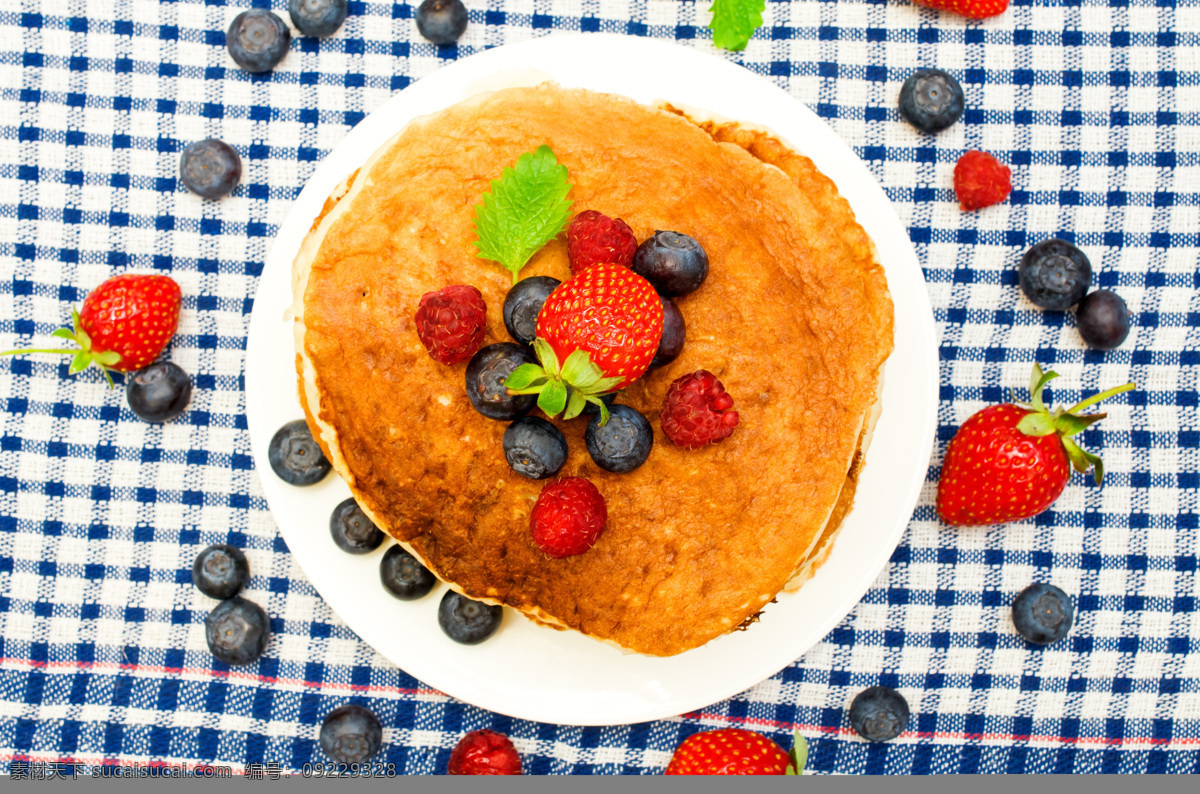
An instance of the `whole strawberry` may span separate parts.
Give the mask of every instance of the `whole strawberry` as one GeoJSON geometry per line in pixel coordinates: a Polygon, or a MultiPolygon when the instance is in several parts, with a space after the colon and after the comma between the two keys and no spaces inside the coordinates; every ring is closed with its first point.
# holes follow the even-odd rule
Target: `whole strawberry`
{"type": "Polygon", "coordinates": [[[181,297],[179,285],[170,277],[154,274],[124,274],[108,278],[88,294],[79,311],[72,311],[73,329],[58,329],[52,336],[76,342],[78,349],[26,349],[6,351],[2,355],[34,353],[75,354],[69,370],[73,375],[95,363],[112,383],[108,370],[128,372],[142,369],[156,359],[173,337],[178,325],[181,297]]]}
{"type": "Polygon", "coordinates": [[[734,402],[715,375],[705,370],[700,370],[676,379],[668,389],[660,416],[660,423],[664,433],[676,446],[692,449],[698,449],[710,443],[720,442],[731,435],[739,423],[739,414],[732,410],[734,402]]]}
{"type": "Polygon", "coordinates": [[[590,549],[604,530],[607,520],[606,502],[596,487],[587,479],[580,477],[569,477],[555,480],[544,487],[530,515],[530,527],[534,542],[544,553],[553,558],[562,558],[580,554],[590,549]]]}
{"type": "Polygon", "coordinates": [[[786,752],[776,743],[757,733],[737,728],[727,728],[693,734],[683,741],[676,750],[664,774],[671,775],[797,775],[802,773],[807,753],[806,741],[799,733],[795,734],[795,743],[791,753],[786,752]]]}
{"type": "Polygon", "coordinates": [[[595,210],[587,210],[577,215],[568,226],[568,256],[572,272],[576,273],[593,264],[608,263],[628,267],[631,263],[638,246],[635,236],[629,226],[620,218],[613,219],[595,210]]]}
{"type": "Polygon", "coordinates": [[[972,211],[1003,202],[1011,192],[1011,171],[991,154],[979,151],[968,151],[959,158],[954,169],[953,176],[954,189],[961,209],[965,211],[972,211]]]}
{"type": "Polygon", "coordinates": [[[1008,8],[1009,0],[913,0],[918,4],[937,9],[947,11],[974,19],[981,19],[1000,15],[1008,8]]]}
{"type": "Polygon", "coordinates": [[[434,360],[442,364],[451,365],[470,359],[480,348],[484,339],[486,322],[486,307],[481,294],[477,288],[467,285],[450,285],[438,291],[426,293],[421,297],[415,318],[418,336],[434,360]]]}
{"type": "Polygon", "coordinates": [[[566,420],[578,415],[587,402],[598,406],[604,424],[609,414],[599,396],[624,387],[644,373],[657,352],[663,329],[662,301],[647,280],[624,267],[606,262],[589,266],[556,288],[546,300],[538,316],[534,349],[542,366],[527,364],[516,369],[504,383],[510,394],[539,394],[538,407],[550,417],[563,412],[566,420]]]}
{"type": "Polygon", "coordinates": [[[466,733],[451,753],[447,770],[449,775],[520,775],[522,770],[520,757],[511,741],[505,735],[486,729],[482,729],[466,733]]]}
{"type": "Polygon", "coordinates": [[[993,405],[972,415],[960,428],[948,446],[939,483],[937,498],[937,513],[949,526],[982,526],[1022,520],[1043,512],[1059,497],[1069,480],[1071,466],[1081,473],[1094,466],[1095,483],[1100,484],[1104,475],[1101,459],[1081,449],[1072,437],[1107,414],[1076,414],[1110,396],[1135,388],[1132,383],[1110,389],[1067,409],[1048,410],[1041,400],[1041,391],[1058,373],[1044,371],[1035,363],[1030,387],[1031,403],[993,405]]]}

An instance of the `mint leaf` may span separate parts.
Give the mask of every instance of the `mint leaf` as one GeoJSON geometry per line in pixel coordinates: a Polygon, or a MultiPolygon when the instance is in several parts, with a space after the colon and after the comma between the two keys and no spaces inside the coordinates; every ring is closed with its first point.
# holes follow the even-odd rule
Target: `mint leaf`
{"type": "Polygon", "coordinates": [[[714,14],[709,26],[713,33],[713,42],[715,46],[734,51],[741,51],[746,47],[753,34],[763,23],[762,13],[765,9],[765,0],[714,0],[709,10],[714,14]]]}
{"type": "Polygon", "coordinates": [[[490,191],[482,194],[482,203],[475,206],[475,230],[478,238],[474,243],[479,249],[477,256],[497,262],[513,273],[513,284],[517,282],[519,272],[533,255],[563,230],[567,224],[571,203],[565,198],[571,189],[567,168],[559,163],[549,146],[542,145],[535,152],[522,154],[513,167],[503,169],[500,177],[490,183],[490,191]]]}

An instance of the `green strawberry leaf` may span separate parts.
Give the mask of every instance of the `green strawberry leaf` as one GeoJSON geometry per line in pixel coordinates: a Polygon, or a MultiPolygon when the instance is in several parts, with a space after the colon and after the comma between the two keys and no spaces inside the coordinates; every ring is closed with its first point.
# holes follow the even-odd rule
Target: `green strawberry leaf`
{"type": "Polygon", "coordinates": [[[595,396],[589,396],[585,399],[599,407],[600,421],[599,423],[601,427],[606,426],[610,417],[610,412],[607,405],[602,400],[595,396]]]}
{"type": "Polygon", "coordinates": [[[519,365],[505,380],[504,385],[508,390],[516,391],[539,385],[548,379],[545,370],[536,364],[527,364],[519,365]]]}
{"type": "Polygon", "coordinates": [[[513,274],[513,284],[517,282],[519,272],[536,252],[562,232],[567,223],[572,202],[565,198],[572,188],[566,167],[558,163],[552,150],[543,144],[534,152],[521,154],[514,166],[502,170],[500,178],[490,181],[490,191],[482,194],[482,203],[475,206],[475,228],[478,239],[474,243],[479,250],[477,256],[497,262],[513,274]]]}
{"type": "Polygon", "coordinates": [[[540,337],[534,339],[533,347],[535,354],[548,375],[552,378],[558,378],[560,373],[559,363],[555,352],[548,342],[540,337]]]}
{"type": "Polygon", "coordinates": [[[1039,365],[1035,363],[1031,385],[1031,401],[1034,407],[1038,411],[1045,411],[1046,409],[1041,397],[1041,393],[1045,386],[1052,380],[1058,377],[1058,373],[1052,371],[1043,373],[1039,365]]]}
{"type": "Polygon", "coordinates": [[[103,367],[110,367],[115,365],[120,362],[121,358],[120,354],[115,351],[106,351],[102,353],[92,353],[92,360],[99,365],[103,367]]]}
{"type": "Polygon", "coordinates": [[[66,328],[59,328],[51,334],[54,338],[55,337],[73,341],[76,339],[74,332],[70,329],[66,328]]]}
{"type": "Polygon", "coordinates": [[[567,403],[567,389],[561,380],[551,380],[545,385],[538,398],[537,407],[549,416],[555,416],[563,411],[567,403]]]}
{"type": "Polygon", "coordinates": [[[1069,437],[1078,434],[1092,424],[1106,417],[1108,414],[1096,414],[1081,416],[1068,413],[1063,413],[1055,419],[1055,429],[1062,437],[1069,437]]]}
{"type": "Polygon", "coordinates": [[[1017,429],[1025,435],[1040,437],[1050,435],[1056,432],[1056,425],[1054,417],[1044,412],[1036,412],[1025,415],[1017,424],[1017,429]]]}
{"type": "Polygon", "coordinates": [[[741,51],[746,47],[753,34],[763,23],[762,13],[765,9],[765,0],[714,0],[709,10],[714,14],[708,27],[713,31],[713,44],[718,47],[733,51],[741,51]]]}
{"type": "Polygon", "coordinates": [[[569,420],[574,418],[580,414],[587,403],[587,398],[577,390],[573,389],[570,394],[565,411],[563,415],[563,420],[569,420]]]}
{"type": "Polygon", "coordinates": [[[1104,472],[1102,460],[1097,456],[1084,450],[1071,438],[1061,438],[1062,443],[1075,470],[1084,474],[1089,468],[1094,467],[1094,478],[1097,485],[1102,483],[1104,472]]]}
{"type": "Polygon", "coordinates": [[[794,744],[792,750],[788,753],[791,761],[786,770],[784,775],[802,775],[807,759],[807,743],[805,739],[799,732],[794,732],[794,744]]]}

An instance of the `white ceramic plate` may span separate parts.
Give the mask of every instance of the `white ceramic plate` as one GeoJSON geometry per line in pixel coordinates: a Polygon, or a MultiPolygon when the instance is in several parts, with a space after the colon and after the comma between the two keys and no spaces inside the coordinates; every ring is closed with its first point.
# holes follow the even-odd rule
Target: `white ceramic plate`
{"type": "Polygon", "coordinates": [[[673,43],[639,38],[592,34],[558,35],[493,49],[451,64],[402,91],[355,127],[317,168],[282,226],[262,275],[250,325],[246,373],[247,413],[253,453],[270,508],[288,545],[318,591],[349,626],[387,658],[424,683],[474,705],[518,718],[561,724],[598,725],[632,723],[682,714],[732,696],[779,672],[821,639],[856,605],[886,563],[909,521],[925,476],[935,428],[937,367],[934,325],[922,273],[905,229],[864,163],[815,114],[768,81],[732,63],[673,43]],[[383,549],[363,557],[341,553],[329,537],[328,518],[335,505],[348,496],[348,489],[335,475],[308,489],[286,485],[273,474],[266,459],[269,439],[283,422],[303,416],[296,395],[292,333],[283,315],[290,302],[290,268],[301,241],[332,189],[411,118],[434,112],[483,89],[541,82],[549,77],[564,85],[623,94],[646,104],[659,99],[770,128],[808,156],[834,180],[877,245],[895,304],[895,349],[886,366],[882,414],[869,449],[856,503],[826,563],[798,593],[781,595],[751,630],[724,636],[700,648],[666,660],[626,654],[581,635],[542,628],[507,610],[501,631],[480,646],[461,646],[444,637],[435,616],[444,585],[419,602],[396,602],[378,584],[378,565],[383,549]]]}

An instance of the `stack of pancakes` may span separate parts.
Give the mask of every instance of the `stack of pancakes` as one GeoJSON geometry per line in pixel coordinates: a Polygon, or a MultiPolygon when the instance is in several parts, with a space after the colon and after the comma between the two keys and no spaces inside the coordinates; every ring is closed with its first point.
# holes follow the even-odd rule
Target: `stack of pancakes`
{"type": "MultiPolygon", "coordinates": [[[[577,631],[634,652],[660,656],[676,655],[748,623],[781,591],[812,573],[852,502],[858,468],[877,410],[882,368],[892,348],[893,304],[872,244],[832,182],[774,136],[736,124],[697,120],[669,106],[651,108],[621,97],[548,85],[491,92],[407,125],[329,198],[294,263],[294,310],[299,388],[310,428],[368,516],[451,586],[470,597],[508,606],[543,624],[577,631]],[[569,170],[574,212],[593,209],[628,222],[640,242],[657,230],[677,230],[699,239],[712,263],[701,289],[677,300],[687,324],[687,346],[671,365],[650,371],[618,397],[650,419],[656,439],[647,463],[629,474],[610,474],[592,463],[583,441],[585,420],[555,421],[568,440],[571,454],[560,476],[586,476],[606,498],[610,520],[593,549],[565,560],[547,558],[531,540],[528,517],[543,485],[511,471],[501,448],[505,423],[486,419],[471,408],[464,390],[464,365],[444,366],[429,358],[412,321],[421,295],[451,284],[475,285],[489,306],[486,344],[508,340],[500,310],[512,276],[475,253],[472,209],[503,168],[545,143],[569,170]],[[670,382],[699,368],[714,372],[734,399],[741,423],[729,440],[694,451],[674,447],[659,429],[658,414],[670,382]]],[[[565,240],[551,241],[520,274],[570,277],[565,240]]]]}

